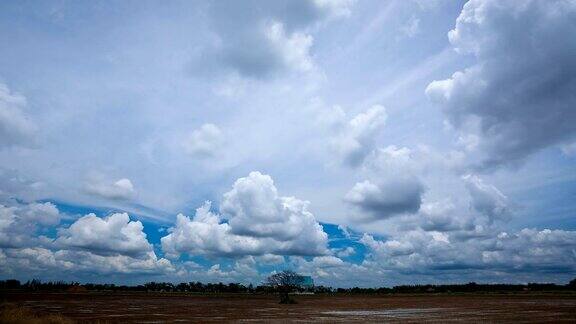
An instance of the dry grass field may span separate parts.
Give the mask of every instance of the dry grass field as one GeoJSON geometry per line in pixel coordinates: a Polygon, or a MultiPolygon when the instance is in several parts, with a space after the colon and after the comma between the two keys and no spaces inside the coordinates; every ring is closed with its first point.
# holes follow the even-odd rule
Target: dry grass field
{"type": "Polygon", "coordinates": [[[67,323],[67,320],[84,323],[128,322],[133,323],[236,322],[410,322],[416,323],[477,322],[532,322],[541,323],[576,322],[576,295],[564,294],[474,294],[452,295],[447,294],[405,295],[312,295],[296,296],[298,305],[279,305],[276,296],[235,294],[221,295],[197,295],[173,293],[93,293],[9,293],[2,296],[4,305],[0,320],[4,323],[67,323]],[[23,316],[31,320],[19,321],[18,316],[23,316]]]}

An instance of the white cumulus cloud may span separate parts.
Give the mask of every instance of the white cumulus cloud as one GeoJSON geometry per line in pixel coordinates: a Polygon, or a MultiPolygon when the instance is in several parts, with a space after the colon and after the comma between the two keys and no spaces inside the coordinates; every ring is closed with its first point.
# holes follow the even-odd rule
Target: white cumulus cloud
{"type": "Polygon", "coordinates": [[[131,221],[127,213],[116,213],[104,218],[101,218],[93,214],[86,215],[77,220],[67,228],[60,230],[59,235],[55,242],[60,248],[85,250],[96,254],[107,255],[121,254],[131,256],[138,256],[146,254],[152,251],[152,246],[147,240],[146,235],[143,230],[143,224],[139,221],[131,221]]]}
{"type": "Polygon", "coordinates": [[[227,217],[228,223],[224,222],[221,216],[210,211],[211,205],[209,201],[196,210],[196,214],[192,219],[183,215],[178,215],[176,224],[169,235],[162,238],[162,247],[165,252],[174,256],[184,253],[195,254],[229,255],[229,256],[274,254],[279,255],[317,255],[327,253],[327,236],[322,227],[307,209],[308,203],[292,197],[279,197],[271,177],[253,171],[247,177],[238,179],[231,190],[225,194],[220,210],[227,217]]]}

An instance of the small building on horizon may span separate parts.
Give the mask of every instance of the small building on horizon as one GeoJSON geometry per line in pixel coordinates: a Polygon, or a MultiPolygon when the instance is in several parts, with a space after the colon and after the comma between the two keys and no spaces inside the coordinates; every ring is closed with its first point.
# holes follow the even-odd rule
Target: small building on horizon
{"type": "Polygon", "coordinates": [[[310,276],[303,276],[302,287],[306,288],[310,288],[314,287],[314,281],[312,277],[310,276]]]}

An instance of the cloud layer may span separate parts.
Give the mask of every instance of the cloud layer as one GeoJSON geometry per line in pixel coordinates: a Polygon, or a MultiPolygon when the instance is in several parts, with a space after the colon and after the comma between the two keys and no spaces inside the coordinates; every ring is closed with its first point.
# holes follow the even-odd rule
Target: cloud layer
{"type": "Polygon", "coordinates": [[[0,2],[0,43],[5,44],[0,61],[0,278],[66,279],[84,281],[237,281],[257,283],[274,271],[292,269],[314,277],[318,283],[344,286],[434,282],[567,281],[574,274],[576,170],[574,166],[576,135],[575,2],[571,0],[363,1],[296,0],[223,2],[199,1],[107,6],[91,2],[0,2]]]}
{"type": "Polygon", "coordinates": [[[546,273],[550,271],[558,273],[571,273],[575,270],[576,258],[573,252],[576,237],[576,233],[571,231],[524,229],[515,233],[501,232],[495,235],[488,235],[462,239],[452,234],[447,235],[436,232],[421,232],[417,231],[409,232],[400,237],[382,242],[366,234],[361,240],[373,253],[371,261],[383,269],[399,271],[403,273],[426,274],[435,271],[447,270],[451,271],[466,270],[484,271],[488,273],[499,273],[503,276],[512,276],[516,273],[546,273]]]}

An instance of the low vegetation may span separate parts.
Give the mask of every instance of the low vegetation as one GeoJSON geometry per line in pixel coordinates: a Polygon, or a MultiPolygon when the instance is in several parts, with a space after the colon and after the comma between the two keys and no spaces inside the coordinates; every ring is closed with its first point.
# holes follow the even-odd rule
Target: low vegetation
{"type": "Polygon", "coordinates": [[[11,324],[66,324],[73,323],[73,321],[69,319],[58,314],[40,314],[35,312],[28,308],[23,307],[19,307],[11,304],[4,304],[0,306],[0,323],[11,324]]]}
{"type": "Polygon", "coordinates": [[[480,284],[476,283],[439,285],[403,285],[391,287],[369,288],[354,287],[350,288],[336,288],[321,286],[304,287],[297,281],[300,276],[296,274],[288,277],[292,280],[284,286],[281,281],[274,281],[278,277],[271,276],[264,284],[257,286],[234,283],[216,283],[186,282],[175,284],[168,282],[149,282],[145,284],[132,286],[111,284],[82,284],[75,282],[56,281],[52,282],[42,282],[36,279],[22,283],[17,280],[0,280],[0,290],[45,291],[67,291],[72,293],[87,291],[126,291],[149,292],[177,292],[200,293],[277,293],[286,290],[290,292],[303,292],[341,294],[382,294],[405,293],[472,293],[479,292],[483,293],[498,292],[549,291],[576,291],[576,279],[565,285],[549,283],[507,284],[480,284]]]}

